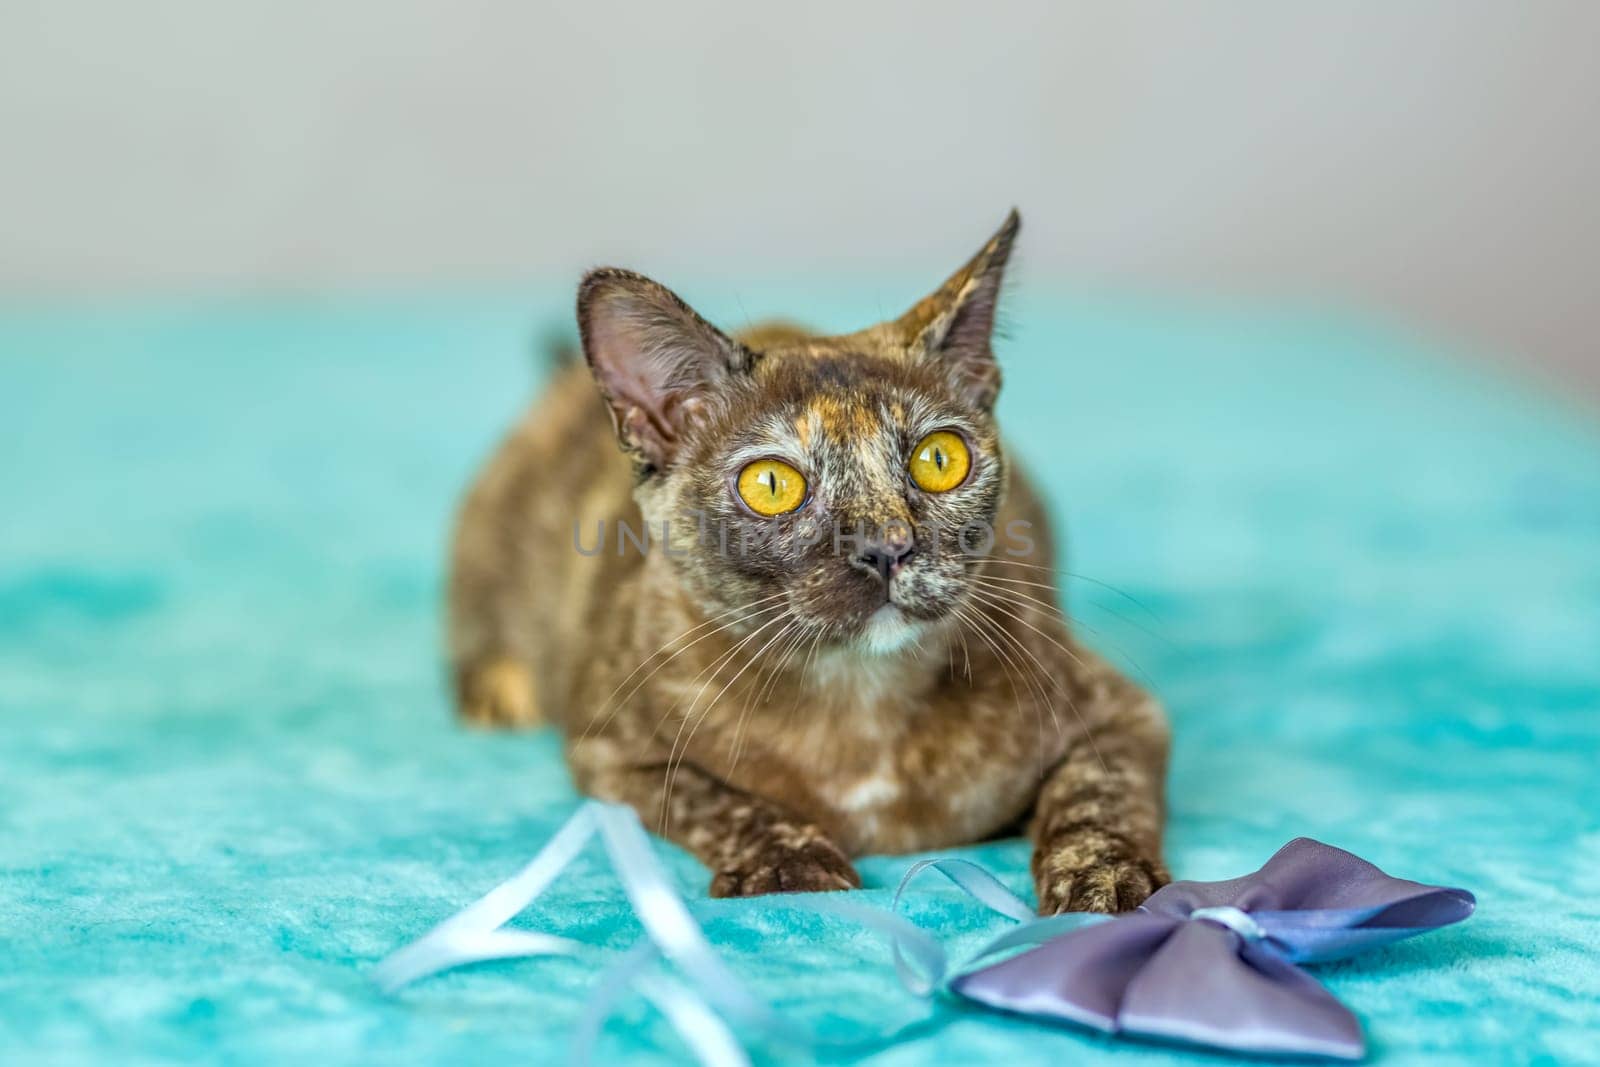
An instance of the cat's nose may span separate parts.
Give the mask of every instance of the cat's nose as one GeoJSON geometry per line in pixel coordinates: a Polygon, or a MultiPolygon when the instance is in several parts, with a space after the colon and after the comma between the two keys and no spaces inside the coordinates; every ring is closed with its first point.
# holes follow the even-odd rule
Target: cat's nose
{"type": "Polygon", "coordinates": [[[851,562],[860,569],[874,573],[886,581],[898,572],[914,551],[914,541],[909,529],[891,529],[882,536],[868,540],[851,562]]]}

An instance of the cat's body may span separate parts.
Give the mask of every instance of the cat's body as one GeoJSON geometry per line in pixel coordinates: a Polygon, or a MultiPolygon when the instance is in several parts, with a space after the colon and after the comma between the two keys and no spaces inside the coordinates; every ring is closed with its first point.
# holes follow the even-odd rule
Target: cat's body
{"type": "Polygon", "coordinates": [[[647,821],[706,860],[720,895],[856,885],[848,855],[946,848],[1028,825],[1039,846],[1035,867],[1042,910],[1131,908],[1165,878],[1159,851],[1166,734],[1159,708],[1072,637],[1056,609],[1048,521],[1033,491],[1005,459],[988,410],[999,381],[987,349],[993,306],[1013,224],[938,293],[896,323],[838,338],[775,325],[727,339],[654,283],[615,271],[592,274],[579,301],[589,366],[564,369],[479,477],[458,522],[451,581],[451,652],[463,714],[479,722],[522,726],[545,720],[562,730],[580,789],[634,806],[647,821]],[[956,432],[971,449],[971,469],[957,488],[927,493],[905,477],[905,453],[927,432],[956,432]],[[740,504],[739,468],[773,458],[806,483],[804,503],[776,516],[740,504]],[[952,535],[974,523],[989,529],[993,545],[968,545],[952,535]],[[805,523],[828,531],[811,545],[805,523]]]}
{"type": "MultiPolygon", "coordinates": [[[[491,535],[482,545],[462,544],[458,558],[487,564],[459,572],[460,618],[498,617],[492,637],[457,628],[460,659],[480,660],[478,641],[503,642],[492,657],[530,667],[533,702],[520,707],[496,705],[499,694],[482,694],[466,706],[478,717],[546,720],[586,746],[613,749],[617,758],[671,746],[679,722],[668,717],[654,744],[651,735],[674,701],[690,702],[711,664],[749,633],[707,633],[623,702],[619,698],[681,645],[668,642],[708,618],[661,569],[669,568],[657,527],[649,553],[618,537],[619,524],[642,529],[631,473],[586,367],[570,367],[560,375],[499,453],[468,503],[461,536],[491,535]],[[559,500],[571,507],[517,507],[525,500],[559,500]],[[574,523],[585,552],[594,551],[605,529],[605,544],[591,556],[574,549],[574,523]]],[[[1033,719],[1019,720],[1006,666],[982,640],[947,634],[884,656],[797,647],[776,675],[779,645],[723,694],[713,715],[681,747],[685,763],[814,816],[849,853],[911,851],[956,845],[1017,825],[1030,806],[1041,767],[1059,758],[1059,741],[1041,750],[1033,719]],[[739,713],[745,715],[738,759],[732,752],[739,713]]],[[[1017,517],[1031,523],[1038,549],[1029,561],[1046,562],[1046,520],[1015,470],[999,526],[1017,517]]],[[[1059,658],[1042,638],[1018,624],[1010,630],[1050,663],[1059,658]]],[[[1023,617],[1063,639],[1058,624],[1042,610],[1023,617]]],[[[732,660],[699,702],[705,706],[735,671],[732,660]]],[[[775,625],[745,648],[752,652],[780,628],[775,625]]]]}

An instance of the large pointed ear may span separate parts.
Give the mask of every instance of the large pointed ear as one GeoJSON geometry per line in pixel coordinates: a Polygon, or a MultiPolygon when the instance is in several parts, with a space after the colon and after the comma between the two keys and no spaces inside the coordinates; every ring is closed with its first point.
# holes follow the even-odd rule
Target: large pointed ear
{"type": "Polygon", "coordinates": [[[978,253],[940,287],[894,323],[913,358],[937,361],[945,366],[954,384],[975,404],[986,411],[992,407],[999,391],[1001,376],[991,345],[1003,276],[1020,224],[1020,216],[1014,208],[996,233],[978,253]]]}
{"type": "Polygon", "coordinates": [[[578,290],[577,314],[584,353],[596,381],[611,410],[619,441],[645,474],[670,466],[686,430],[702,415],[709,400],[734,375],[746,371],[753,359],[750,352],[708,323],[674,293],[650,279],[628,271],[606,268],[587,273],[578,290]]]}

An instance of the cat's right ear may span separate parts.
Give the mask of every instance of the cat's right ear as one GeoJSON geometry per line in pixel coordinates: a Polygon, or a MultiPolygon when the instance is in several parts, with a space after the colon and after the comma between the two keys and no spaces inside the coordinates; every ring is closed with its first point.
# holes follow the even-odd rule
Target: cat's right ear
{"type": "Polygon", "coordinates": [[[735,374],[746,371],[754,358],[749,351],[707,322],[673,292],[640,274],[608,267],[587,273],[578,290],[577,315],[585,357],[611,411],[619,442],[646,474],[670,466],[686,431],[702,413],[711,396],[735,374]]]}

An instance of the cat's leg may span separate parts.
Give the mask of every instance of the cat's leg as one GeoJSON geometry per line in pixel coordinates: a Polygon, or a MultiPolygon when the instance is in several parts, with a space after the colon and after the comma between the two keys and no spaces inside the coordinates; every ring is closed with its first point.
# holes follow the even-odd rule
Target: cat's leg
{"type": "Polygon", "coordinates": [[[459,716],[471,725],[493,728],[529,728],[544,721],[537,703],[537,691],[529,654],[513,651],[516,635],[504,624],[506,591],[478,575],[476,561],[458,557],[452,570],[449,594],[448,637],[454,695],[459,716]]]}
{"type": "Polygon", "coordinates": [[[714,897],[746,896],[770,893],[842,890],[860,887],[860,878],[846,856],[817,825],[774,802],[730,786],[689,764],[677,767],[668,796],[668,772],[665,765],[629,766],[583,758],[584,744],[575,745],[571,760],[580,788],[591,795],[633,807],[647,828],[657,830],[698,857],[713,873],[709,892],[714,897]]]}
{"type": "Polygon", "coordinates": [[[1034,844],[1032,868],[1041,915],[1072,911],[1119,912],[1133,909],[1171,879],[1161,859],[1165,776],[1170,735],[1164,715],[1154,700],[1099,660],[1091,659],[1093,671],[1076,694],[1078,709],[1092,727],[1076,741],[1042,784],[1029,830],[1034,844]]]}
{"type": "Polygon", "coordinates": [[[532,614],[519,576],[525,571],[512,551],[515,540],[500,533],[515,521],[497,490],[503,481],[486,476],[472,490],[462,510],[453,539],[447,595],[447,640],[454,695],[459,716],[471,725],[494,728],[521,728],[538,726],[544,720],[538,706],[528,627],[516,623],[532,614]]]}

